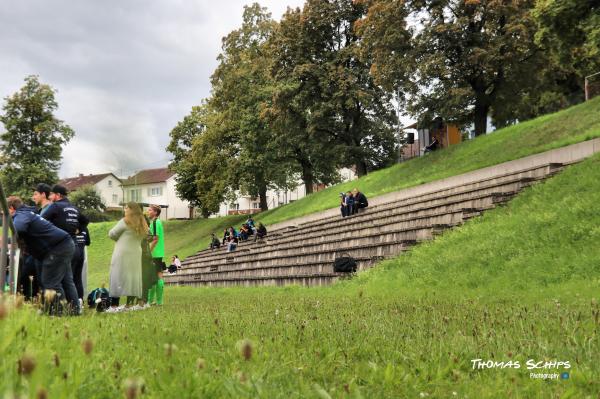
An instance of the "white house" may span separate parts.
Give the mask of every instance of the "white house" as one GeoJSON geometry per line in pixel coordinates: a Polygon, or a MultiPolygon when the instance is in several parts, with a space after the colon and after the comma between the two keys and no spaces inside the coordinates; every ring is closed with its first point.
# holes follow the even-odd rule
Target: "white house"
{"type": "Polygon", "coordinates": [[[188,219],[193,217],[194,211],[189,202],[179,199],[176,194],[175,183],[176,174],[172,172],[167,168],[159,168],[155,169],[149,169],[140,171],[122,182],[123,188],[125,195],[125,201],[133,201],[144,204],[153,204],[162,206],[161,219],[165,220],[170,219],[188,219]]]}
{"type": "Polygon", "coordinates": [[[62,179],[57,183],[67,188],[68,191],[76,191],[83,186],[90,185],[94,186],[108,209],[121,209],[123,194],[121,185],[121,181],[118,177],[111,173],[104,173],[106,174],[88,175],[80,174],[76,177],[62,179]]]}
{"type": "MultiPolygon", "coordinates": [[[[238,214],[250,214],[259,212],[260,208],[259,199],[248,195],[243,195],[238,192],[236,200],[231,203],[224,202],[220,206],[218,214],[213,216],[222,216],[238,214]]],[[[297,187],[293,190],[271,190],[267,191],[267,203],[269,210],[277,207],[300,199],[306,196],[306,191],[303,183],[299,181],[297,187]]],[[[357,176],[354,170],[347,168],[341,168],[339,172],[343,182],[354,180],[357,176]]],[[[319,191],[327,187],[321,184],[314,186],[314,192],[319,191]]]]}

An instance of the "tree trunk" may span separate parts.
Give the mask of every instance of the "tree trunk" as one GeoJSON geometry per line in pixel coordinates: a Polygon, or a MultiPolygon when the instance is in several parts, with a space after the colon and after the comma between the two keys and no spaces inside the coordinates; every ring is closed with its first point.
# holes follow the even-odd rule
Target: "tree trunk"
{"type": "Polygon", "coordinates": [[[367,175],[367,166],[366,162],[361,160],[362,161],[358,161],[356,165],[356,172],[359,178],[363,176],[367,175]]]}
{"type": "Polygon", "coordinates": [[[302,178],[303,182],[304,182],[306,195],[312,194],[313,192],[314,177],[312,171],[312,169],[309,164],[302,163],[302,178]]]}
{"type": "Polygon", "coordinates": [[[267,188],[265,184],[262,184],[259,189],[259,197],[260,207],[261,211],[265,211],[268,210],[267,193],[267,188]]]}
{"type": "Polygon", "coordinates": [[[475,136],[485,135],[487,131],[487,121],[489,109],[489,103],[487,99],[484,94],[478,95],[476,97],[474,113],[474,118],[475,136]]]}
{"type": "Polygon", "coordinates": [[[312,164],[308,158],[302,155],[300,151],[296,149],[296,161],[300,164],[302,171],[302,180],[305,186],[306,195],[312,194],[313,192],[314,177],[313,172],[313,168],[312,164]]]}

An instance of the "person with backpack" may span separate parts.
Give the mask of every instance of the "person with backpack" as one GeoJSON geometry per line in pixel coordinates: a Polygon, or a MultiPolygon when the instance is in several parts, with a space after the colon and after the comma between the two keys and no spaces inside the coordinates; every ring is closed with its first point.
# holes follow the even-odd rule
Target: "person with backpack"
{"type": "Polygon", "coordinates": [[[109,237],[116,242],[111,259],[109,292],[112,298],[112,307],[106,312],[115,312],[124,308],[118,308],[118,298],[127,296],[126,308],[134,308],[143,297],[142,271],[142,242],[147,239],[148,227],[140,206],[134,202],[129,202],[125,208],[125,215],[108,233],[109,237]]]}
{"type": "Polygon", "coordinates": [[[148,212],[148,216],[150,220],[149,227],[149,242],[150,250],[158,279],[156,283],[149,289],[148,296],[148,303],[151,304],[162,305],[164,300],[164,284],[163,273],[166,268],[166,266],[163,260],[165,252],[164,230],[162,222],[159,218],[161,211],[160,205],[150,205],[148,212]]]}

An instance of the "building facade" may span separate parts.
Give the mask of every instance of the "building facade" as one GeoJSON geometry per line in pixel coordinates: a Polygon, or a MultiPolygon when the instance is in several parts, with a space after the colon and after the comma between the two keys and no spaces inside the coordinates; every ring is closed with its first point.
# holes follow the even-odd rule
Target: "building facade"
{"type": "Polygon", "coordinates": [[[175,186],[176,182],[175,180],[176,174],[172,172],[167,168],[158,168],[156,169],[149,169],[140,171],[123,181],[123,188],[126,202],[133,201],[147,205],[153,204],[160,205],[162,209],[160,217],[162,220],[173,219],[189,219],[194,217],[194,210],[187,201],[184,201],[177,197],[175,186]]]}
{"type": "Polygon", "coordinates": [[[108,210],[112,210],[121,209],[121,206],[123,198],[123,191],[121,185],[121,180],[115,175],[111,173],[104,173],[106,174],[88,175],[80,174],[76,177],[62,179],[57,183],[67,188],[68,192],[76,191],[81,187],[90,185],[94,187],[102,199],[108,210]]]}
{"type": "MultiPolygon", "coordinates": [[[[241,194],[237,191],[237,197],[235,201],[231,202],[223,202],[220,206],[219,212],[215,216],[223,216],[241,214],[251,214],[260,212],[260,205],[259,198],[241,194]]],[[[292,190],[267,190],[267,201],[268,209],[273,209],[279,206],[287,204],[298,200],[306,196],[306,190],[303,183],[299,181],[297,187],[292,190]]],[[[342,182],[353,180],[357,177],[354,170],[347,168],[343,168],[339,170],[342,182]]],[[[313,193],[322,190],[327,186],[320,184],[313,186],[313,193]]]]}

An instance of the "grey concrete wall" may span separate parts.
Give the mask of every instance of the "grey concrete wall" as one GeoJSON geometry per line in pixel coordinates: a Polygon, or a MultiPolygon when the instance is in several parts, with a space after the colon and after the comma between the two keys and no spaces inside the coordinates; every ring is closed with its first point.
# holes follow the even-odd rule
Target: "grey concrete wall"
{"type": "MultiPolygon", "coordinates": [[[[375,197],[369,199],[369,205],[372,206],[444,189],[474,182],[483,179],[514,172],[525,169],[554,162],[566,164],[580,161],[600,151],[600,138],[598,138],[536,154],[515,160],[458,175],[375,197]]],[[[289,226],[293,226],[327,217],[335,216],[340,213],[338,206],[327,210],[282,222],[270,226],[269,231],[274,231],[289,226]]]]}

